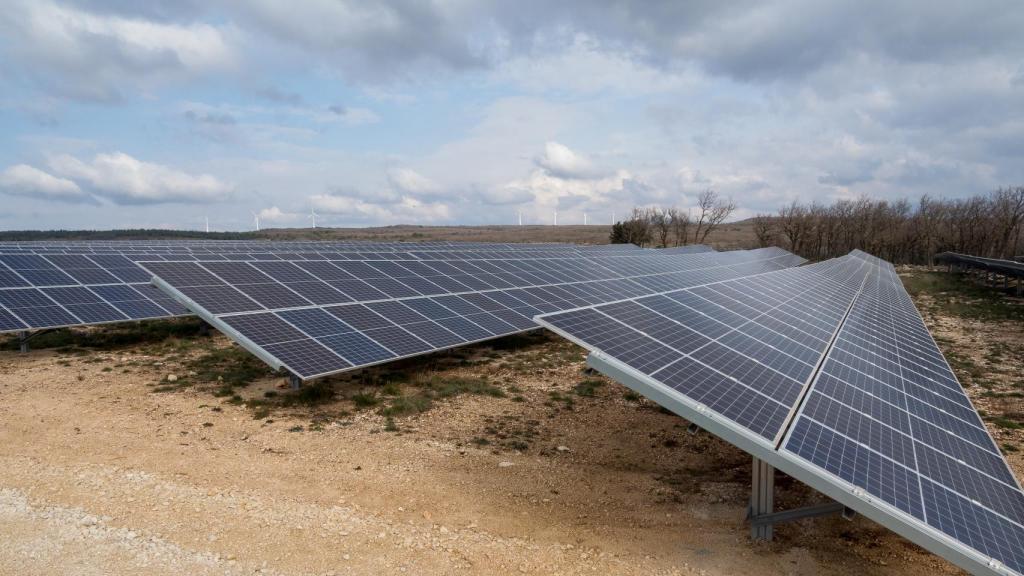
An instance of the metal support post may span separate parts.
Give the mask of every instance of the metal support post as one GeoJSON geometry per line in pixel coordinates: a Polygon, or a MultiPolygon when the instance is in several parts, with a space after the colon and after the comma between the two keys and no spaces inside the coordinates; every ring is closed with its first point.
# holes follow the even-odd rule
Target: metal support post
{"type": "Polygon", "coordinates": [[[23,331],[18,334],[20,352],[25,353],[29,352],[30,348],[29,343],[30,333],[26,331],[23,331]]]}
{"type": "Polygon", "coordinates": [[[753,457],[752,466],[752,486],[749,516],[751,520],[751,538],[755,540],[771,541],[773,537],[773,525],[769,523],[760,523],[755,520],[773,512],[774,484],[774,468],[770,465],[756,457],[753,457]]]}
{"type": "Polygon", "coordinates": [[[290,389],[295,390],[302,388],[302,380],[297,375],[293,374],[289,374],[288,379],[290,389]]]}
{"type": "Polygon", "coordinates": [[[210,334],[210,330],[211,326],[206,321],[200,320],[200,324],[198,332],[200,336],[207,336],[210,334]]]}
{"type": "Polygon", "coordinates": [[[856,514],[853,510],[838,502],[830,502],[777,512],[773,512],[774,486],[774,467],[754,456],[752,466],[752,483],[751,500],[748,513],[751,529],[751,539],[756,540],[771,541],[773,537],[773,526],[778,523],[787,522],[808,518],[834,514],[841,514],[844,519],[851,520],[856,514]]]}

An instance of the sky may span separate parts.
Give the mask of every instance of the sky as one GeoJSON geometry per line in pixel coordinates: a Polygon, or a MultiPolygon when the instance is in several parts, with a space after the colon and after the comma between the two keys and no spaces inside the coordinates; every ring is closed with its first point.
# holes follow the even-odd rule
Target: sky
{"type": "Polygon", "coordinates": [[[0,229],[107,228],[254,229],[257,214],[263,227],[306,227],[312,225],[345,226],[530,223],[607,223],[639,204],[692,208],[700,191],[710,188],[738,203],[736,219],[773,211],[795,200],[828,202],[865,195],[877,198],[962,197],[1024,182],[1024,4],[1018,0],[966,1],[617,1],[353,0],[5,0],[0,24],[0,229]]]}

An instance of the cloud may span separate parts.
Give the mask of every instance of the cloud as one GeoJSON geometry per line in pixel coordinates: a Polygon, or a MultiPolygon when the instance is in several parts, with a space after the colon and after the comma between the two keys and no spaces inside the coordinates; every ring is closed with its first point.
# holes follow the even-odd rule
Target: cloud
{"type": "Polygon", "coordinates": [[[96,101],[117,101],[129,91],[138,91],[173,80],[205,75],[234,67],[236,57],[222,28],[203,23],[178,24],[158,22],[137,17],[95,13],[45,0],[13,0],[0,13],[0,28],[9,56],[20,61],[20,72],[44,86],[48,92],[76,99],[96,101]]]}
{"type": "Polygon", "coordinates": [[[411,196],[403,196],[394,201],[369,197],[358,197],[342,192],[323,193],[309,197],[310,202],[318,214],[333,215],[334,219],[347,224],[430,224],[448,221],[454,215],[451,207],[447,203],[424,201],[411,196]]]}
{"type": "Polygon", "coordinates": [[[303,104],[303,98],[301,94],[282,90],[272,86],[268,86],[256,91],[257,96],[270,101],[281,104],[288,104],[293,106],[297,106],[303,104]]]}
{"type": "Polygon", "coordinates": [[[413,170],[406,168],[397,168],[388,171],[388,179],[393,188],[397,191],[403,194],[415,196],[428,196],[436,194],[441,190],[438,184],[413,170]]]}
{"type": "Polygon", "coordinates": [[[261,209],[256,214],[261,222],[286,223],[296,222],[304,218],[308,218],[308,215],[292,212],[287,212],[282,210],[276,206],[261,209]]]}
{"type": "Polygon", "coordinates": [[[88,202],[92,201],[91,197],[84,193],[76,183],[68,179],[56,177],[46,172],[25,164],[19,164],[9,167],[0,174],[0,190],[7,194],[31,197],[42,197],[53,200],[71,202],[88,202]]]}
{"type": "Polygon", "coordinates": [[[209,174],[192,175],[166,166],[140,161],[124,153],[116,152],[109,154],[97,154],[89,163],[69,155],[62,155],[51,158],[48,164],[50,173],[25,165],[12,166],[4,173],[12,188],[24,190],[27,184],[33,183],[54,198],[62,200],[98,197],[120,204],[199,203],[217,202],[229,198],[234,190],[232,186],[209,174]]]}
{"type": "Polygon", "coordinates": [[[575,152],[566,146],[557,142],[550,141],[545,144],[545,152],[535,159],[535,163],[553,177],[567,179],[586,179],[600,177],[608,173],[596,167],[590,159],[575,152]]]}

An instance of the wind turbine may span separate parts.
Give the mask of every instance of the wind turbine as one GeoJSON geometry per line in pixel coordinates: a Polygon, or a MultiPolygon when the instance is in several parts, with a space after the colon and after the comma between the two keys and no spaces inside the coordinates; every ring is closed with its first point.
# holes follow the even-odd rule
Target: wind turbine
{"type": "Polygon", "coordinates": [[[315,210],[311,205],[310,216],[312,220],[312,228],[317,228],[316,220],[317,214],[316,215],[315,210]]]}
{"type": "Polygon", "coordinates": [[[586,211],[584,211],[584,225],[588,225],[588,215],[586,211]]]}
{"type": "Polygon", "coordinates": [[[521,211],[517,211],[518,217],[518,225],[521,226],[523,225],[522,215],[522,211],[520,210],[521,211]]]}
{"type": "Polygon", "coordinates": [[[558,214],[557,210],[554,210],[553,225],[556,226],[557,226],[557,218],[558,214]]]}
{"type": "Polygon", "coordinates": [[[208,235],[210,232],[209,219],[207,215],[205,218],[205,231],[208,235]]]}
{"type": "Polygon", "coordinates": [[[260,229],[259,214],[256,212],[252,212],[253,215],[255,223],[255,228],[257,232],[261,230],[260,229]]]}

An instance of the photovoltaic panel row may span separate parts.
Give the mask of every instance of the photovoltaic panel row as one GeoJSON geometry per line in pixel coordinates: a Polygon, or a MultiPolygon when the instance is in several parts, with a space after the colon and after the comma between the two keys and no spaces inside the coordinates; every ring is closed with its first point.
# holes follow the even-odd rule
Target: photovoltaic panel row
{"type": "Polygon", "coordinates": [[[31,330],[177,316],[190,314],[185,308],[152,286],[147,273],[129,260],[119,255],[53,255],[45,257],[29,254],[1,254],[0,259],[0,332],[31,330]]]}
{"type": "MultiPolygon", "coordinates": [[[[273,261],[282,262],[289,260],[323,261],[331,258],[361,260],[372,257],[380,261],[375,266],[385,266],[384,260],[417,260],[415,256],[405,252],[375,253],[300,252],[260,253],[213,253],[217,246],[206,245],[203,251],[183,251],[156,256],[127,250],[131,244],[110,245],[124,253],[0,253],[0,332],[31,330],[188,315],[188,311],[149,284],[151,275],[134,262],[141,259],[165,259],[169,261],[226,261],[230,259],[268,260],[264,267],[274,271],[273,261]]],[[[548,259],[557,256],[565,258],[566,251],[551,252],[545,249],[508,249],[498,245],[499,251],[422,252],[423,257],[445,255],[460,260],[489,256],[520,260],[548,259]]],[[[384,292],[358,282],[347,283],[340,279],[339,284],[348,284],[354,301],[388,298],[384,292]]],[[[321,285],[295,284],[315,301],[349,301],[331,299],[337,292],[321,285]]],[[[391,293],[405,288],[383,277],[379,284],[391,293]]],[[[446,292],[467,290],[466,286],[453,281],[446,292]]],[[[426,280],[408,280],[422,288],[426,280]]],[[[404,291],[406,295],[419,293],[404,291]]],[[[470,245],[476,250],[481,245],[470,245]]]]}
{"type": "Polygon", "coordinates": [[[857,293],[867,264],[854,258],[845,259],[712,283],[631,300],[537,317],[538,322],[587,348],[612,357],[658,383],[743,426],[766,443],[773,445],[783,432],[787,420],[857,293]]]}
{"type": "Polygon", "coordinates": [[[189,263],[143,262],[154,274],[156,284],[185,303],[194,311],[272,365],[285,368],[305,380],[359,367],[537,328],[531,317],[542,313],[655,292],[661,280],[679,283],[707,281],[778,268],[788,255],[754,251],[729,256],[730,264],[720,264],[721,254],[666,257],[666,261],[677,260],[671,271],[642,276],[621,276],[638,267],[625,261],[613,265],[619,272],[577,259],[550,261],[501,261],[502,267],[483,261],[367,262],[315,262],[265,263],[189,263]],[[324,285],[338,294],[323,294],[324,285]],[[362,293],[370,288],[378,294],[362,293]]]}
{"type": "Polygon", "coordinates": [[[757,456],[930,549],[977,573],[1020,574],[1024,565],[1024,492],[941,354],[891,265],[858,250],[847,256],[806,267],[765,274],[663,295],[538,317],[539,322],[593,350],[595,365],[658,394],[666,406],[691,419],[709,418],[705,423],[757,456]]]}
{"type": "Polygon", "coordinates": [[[1024,492],[927,329],[891,264],[868,257],[873,270],[828,354],[783,445],[783,450],[807,461],[841,481],[991,559],[998,566],[1024,573],[1024,492]]]}

